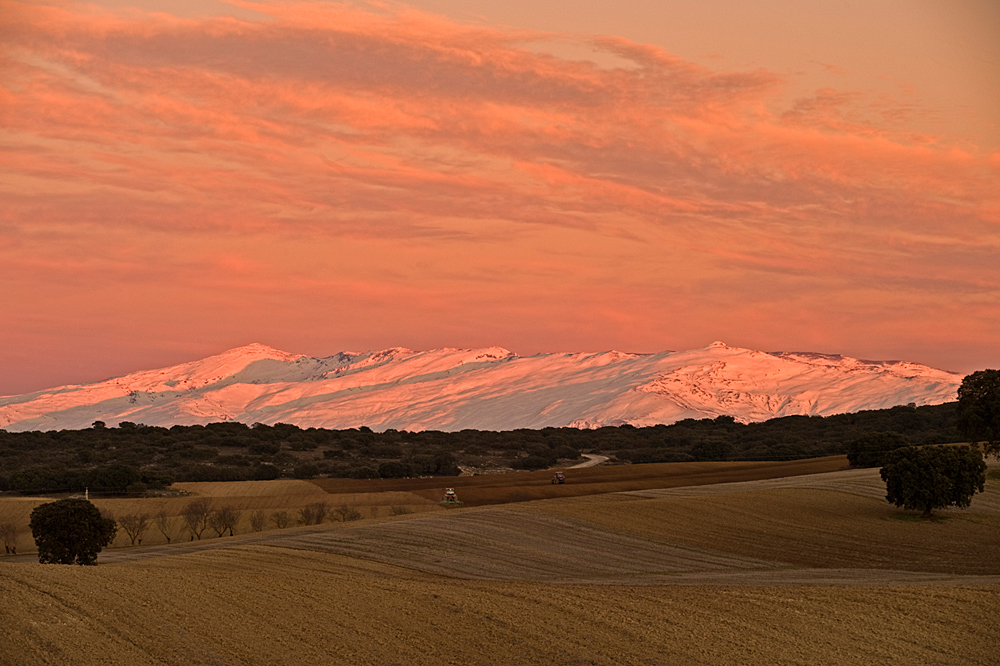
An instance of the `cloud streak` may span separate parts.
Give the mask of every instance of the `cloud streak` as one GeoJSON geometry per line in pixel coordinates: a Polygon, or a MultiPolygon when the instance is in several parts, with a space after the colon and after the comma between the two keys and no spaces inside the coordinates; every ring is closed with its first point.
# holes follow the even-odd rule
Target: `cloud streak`
{"type": "MultiPolygon", "coordinates": [[[[433,329],[437,320],[511,321],[500,340],[467,341],[573,349],[614,346],[662,349],[701,335],[749,345],[829,344],[846,353],[877,352],[851,303],[868,303],[890,319],[888,334],[906,338],[899,351],[923,354],[925,362],[968,363],[954,355],[929,359],[914,317],[931,329],[947,305],[969,298],[957,322],[982,344],[998,346],[1000,338],[972,331],[984,322],[1000,331],[1000,200],[1000,157],[908,131],[908,117],[927,113],[911,100],[869,99],[863,91],[820,90],[785,109],[773,109],[786,83],[768,71],[721,71],[698,66],[651,46],[611,36],[589,37],[467,25],[393,4],[305,3],[236,3],[261,15],[261,20],[185,19],[130,10],[117,13],[72,3],[51,6],[0,1],[0,252],[5,280],[24,273],[38,278],[5,298],[8,312],[25,312],[47,275],[68,275],[77,287],[70,293],[50,292],[53,313],[87,290],[121,282],[131,271],[114,257],[123,251],[159,287],[168,320],[200,281],[216,285],[234,302],[246,301],[262,284],[241,282],[240,266],[254,265],[291,304],[342,297],[357,303],[377,292],[381,317],[400,316],[393,343],[415,347],[467,343],[433,334],[407,338],[407,317],[433,329]],[[760,323],[745,331],[736,318],[750,295],[778,310],[788,300],[807,315],[788,332],[760,323]],[[616,69],[547,55],[528,45],[565,40],[631,63],[616,69]],[[580,338],[565,333],[598,311],[619,322],[605,337],[580,324],[580,338]],[[918,294],[905,316],[892,314],[908,293],[918,294]],[[512,309],[509,302],[524,293],[544,294],[512,309]],[[486,274],[492,294],[473,299],[486,274]],[[416,315],[421,297],[433,315],[416,315]],[[772,296],[758,293],[762,274],[772,296]]],[[[344,346],[372,346],[371,328],[344,339],[344,346]]],[[[271,329],[270,343],[319,342],[271,329]]],[[[145,330],[183,336],[153,315],[145,330]]],[[[219,341],[248,334],[223,328],[219,341]]],[[[207,326],[210,314],[188,313],[207,326]]]]}

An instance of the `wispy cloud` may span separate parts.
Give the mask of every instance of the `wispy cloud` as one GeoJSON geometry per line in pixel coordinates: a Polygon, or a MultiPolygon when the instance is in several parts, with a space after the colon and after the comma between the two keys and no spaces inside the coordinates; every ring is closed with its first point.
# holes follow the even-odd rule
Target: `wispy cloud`
{"type": "MultiPolygon", "coordinates": [[[[848,338],[865,323],[845,324],[853,298],[891,310],[904,286],[922,294],[925,306],[893,321],[897,333],[931,317],[960,294],[979,294],[967,303],[968,321],[996,323],[1000,261],[1000,157],[907,131],[908,118],[927,112],[910,99],[872,98],[863,91],[823,89],[779,112],[771,108],[786,84],[768,71],[728,71],[697,66],[654,47],[611,36],[599,38],[465,25],[395,4],[311,3],[236,3],[261,14],[262,20],[188,19],[67,3],[52,6],[1,1],[0,12],[0,255],[8,278],[18,271],[73,275],[82,289],[132,272],[110,254],[130,246],[136,274],[172,275],[178,290],[195,289],[194,273],[243,299],[253,288],[238,280],[242,255],[295,301],[315,289],[377,290],[387,309],[407,310],[389,295],[404,282],[417,289],[441,317],[463,317],[459,308],[484,307],[476,317],[491,321],[511,316],[505,301],[541,279],[547,296],[520,309],[512,321],[537,322],[562,295],[574,305],[556,317],[588,316],[586,300],[568,295],[585,285],[600,308],[654,307],[643,315],[665,328],[672,320],[652,304],[706,318],[705,331],[734,326],[731,314],[749,293],[760,299],[758,276],[764,273],[777,305],[786,294],[812,315],[796,326],[800,338],[837,320],[848,338]],[[579,43],[631,63],[610,68],[540,53],[529,45],[555,39],[579,43]],[[361,251],[378,270],[312,258],[308,246],[361,251]],[[496,297],[468,302],[484,272],[492,276],[496,297]],[[676,285],[670,297],[660,290],[664,279],[676,285]]],[[[625,344],[663,346],[678,335],[649,332],[625,344]]],[[[781,335],[760,324],[743,339],[778,340],[781,335]]],[[[4,299],[14,313],[33,292],[27,289],[4,299]]],[[[559,346],[588,347],[601,336],[588,335],[559,346]]],[[[627,337],[635,319],[627,315],[616,333],[627,337]]],[[[920,338],[906,331],[913,349],[920,338]]]]}

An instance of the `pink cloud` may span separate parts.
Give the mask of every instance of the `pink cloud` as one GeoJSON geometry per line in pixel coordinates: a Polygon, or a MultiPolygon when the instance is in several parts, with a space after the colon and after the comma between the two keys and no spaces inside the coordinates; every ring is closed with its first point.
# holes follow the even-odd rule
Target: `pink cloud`
{"type": "MultiPolygon", "coordinates": [[[[824,89],[777,112],[771,109],[785,82],[773,72],[712,70],[614,36],[594,38],[465,25],[397,5],[241,3],[267,19],[183,19],[131,10],[116,13],[74,3],[55,6],[0,2],[0,258],[4,280],[22,276],[3,304],[14,318],[44,306],[52,323],[81,307],[79,294],[118,293],[150,321],[124,323],[138,332],[155,329],[165,342],[200,324],[218,331],[217,340],[239,337],[200,308],[215,307],[199,290],[208,284],[235,311],[261,294],[272,311],[338,300],[367,315],[350,346],[366,346],[388,328],[398,337],[387,344],[533,344],[541,348],[674,348],[739,330],[748,345],[809,338],[848,354],[877,312],[886,312],[885,335],[906,337],[910,349],[921,349],[919,326],[931,340],[938,316],[998,330],[1000,157],[908,130],[908,120],[926,112],[911,99],[872,98],[863,91],[824,89]],[[591,45],[633,63],[630,68],[607,68],[533,52],[525,44],[555,38],[591,45]],[[797,312],[782,334],[774,318],[787,306],[797,312]],[[470,334],[478,324],[506,339],[470,334]],[[193,322],[185,328],[170,324],[181,312],[193,322]],[[616,323],[601,330],[594,317],[616,323]]],[[[273,343],[316,340],[269,325],[273,343]]],[[[977,332],[978,345],[1000,343],[977,332]]]]}

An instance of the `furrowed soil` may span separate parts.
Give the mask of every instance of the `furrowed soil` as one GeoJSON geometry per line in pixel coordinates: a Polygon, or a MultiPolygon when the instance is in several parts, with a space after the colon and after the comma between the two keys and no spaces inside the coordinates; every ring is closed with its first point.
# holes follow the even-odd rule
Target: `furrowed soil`
{"type": "MultiPolygon", "coordinates": [[[[750,467],[700,464],[683,471],[672,465],[574,470],[566,486],[549,486],[548,475],[514,474],[526,482],[508,486],[511,480],[464,476],[480,485],[453,483],[462,499],[472,496],[485,505],[391,517],[384,513],[365,519],[151,547],[110,549],[101,554],[99,567],[51,566],[0,558],[0,664],[554,664],[995,664],[1000,642],[991,620],[1000,612],[1000,493],[991,486],[965,510],[944,511],[928,522],[888,505],[876,470],[828,471],[791,477],[750,467]],[[499,496],[550,494],[546,500],[497,505],[499,496]],[[578,483],[596,488],[616,487],[613,493],[566,492],[578,483]]],[[[384,507],[440,490],[399,483],[329,485],[331,504],[350,497],[384,507]]],[[[207,485],[189,489],[219,501],[225,496],[268,501],[264,486],[212,488],[207,485]]],[[[323,496],[290,481],[296,500],[274,500],[277,507],[323,496]]],[[[844,462],[826,460],[836,470],[844,462]]]]}

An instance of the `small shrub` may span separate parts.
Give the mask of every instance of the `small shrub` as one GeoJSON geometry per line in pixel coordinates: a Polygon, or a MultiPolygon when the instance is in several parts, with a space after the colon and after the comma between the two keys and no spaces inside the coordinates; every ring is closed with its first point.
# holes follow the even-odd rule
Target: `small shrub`
{"type": "Polygon", "coordinates": [[[250,445],[248,449],[250,453],[258,455],[273,455],[278,454],[281,448],[279,444],[271,442],[257,442],[250,445]]]}
{"type": "Polygon", "coordinates": [[[138,513],[136,514],[126,514],[121,516],[117,521],[119,525],[126,533],[131,541],[131,545],[135,546],[137,539],[141,544],[141,540],[150,525],[150,516],[145,513],[138,513]]]}
{"type": "Polygon", "coordinates": [[[198,498],[188,503],[182,511],[181,515],[190,532],[201,541],[202,533],[209,527],[209,519],[212,509],[210,501],[205,498],[198,498]]]}
{"type": "Polygon", "coordinates": [[[279,469],[275,466],[270,464],[261,464],[254,468],[253,473],[253,480],[274,480],[279,478],[281,474],[279,469]]]}
{"type": "Polygon", "coordinates": [[[336,514],[340,517],[341,522],[344,522],[360,520],[362,516],[360,512],[355,507],[346,504],[342,504],[335,509],[336,514]]]}
{"type": "Polygon", "coordinates": [[[299,511],[299,522],[304,525],[317,525],[322,523],[325,519],[328,509],[326,502],[311,503],[299,511]]]}
{"type": "Polygon", "coordinates": [[[348,474],[349,478],[358,479],[375,479],[379,478],[379,471],[373,467],[367,466],[362,466],[360,467],[356,467],[351,469],[348,474]]]}
{"type": "Polygon", "coordinates": [[[317,465],[312,463],[305,463],[295,467],[293,471],[293,476],[297,479],[308,479],[315,478],[320,472],[320,471],[317,465]]]}
{"type": "Polygon", "coordinates": [[[537,470],[546,468],[550,466],[550,462],[548,459],[538,456],[528,456],[523,458],[518,458],[510,462],[513,469],[529,470],[537,470]]]}
{"type": "Polygon", "coordinates": [[[388,461],[380,464],[378,468],[378,473],[381,478],[391,479],[392,478],[405,478],[413,476],[413,469],[411,465],[394,461],[388,461]]]}
{"type": "Polygon", "coordinates": [[[283,529],[288,527],[291,521],[289,514],[285,511],[275,511],[271,516],[272,521],[278,529],[283,529]]]}
{"type": "Polygon", "coordinates": [[[896,432],[882,432],[867,434],[853,441],[849,444],[847,457],[850,464],[855,467],[880,467],[884,464],[887,454],[894,450],[908,446],[909,442],[900,434],[896,432]]]}
{"type": "Polygon", "coordinates": [[[578,450],[568,445],[562,445],[555,449],[555,454],[561,459],[577,460],[581,457],[578,450]]]}
{"type": "Polygon", "coordinates": [[[126,487],[126,491],[128,495],[135,497],[140,497],[146,494],[148,488],[146,484],[141,482],[137,482],[130,484],[126,487]]]}
{"type": "Polygon", "coordinates": [[[12,548],[15,555],[16,553],[16,544],[19,531],[16,525],[12,523],[2,523],[0,526],[0,541],[3,541],[5,549],[5,554],[11,554],[12,548]]]}
{"type": "Polygon", "coordinates": [[[223,506],[214,510],[209,517],[209,526],[216,532],[219,537],[223,536],[225,532],[229,532],[230,536],[234,535],[234,530],[238,522],[242,512],[230,506],[223,506]]]}
{"type": "Polygon", "coordinates": [[[262,510],[256,510],[250,514],[249,519],[252,531],[257,532],[263,531],[266,523],[266,513],[262,510]]]}
{"type": "Polygon", "coordinates": [[[413,513],[411,508],[407,506],[403,505],[394,505],[390,507],[390,515],[394,516],[405,515],[413,513]]]}

